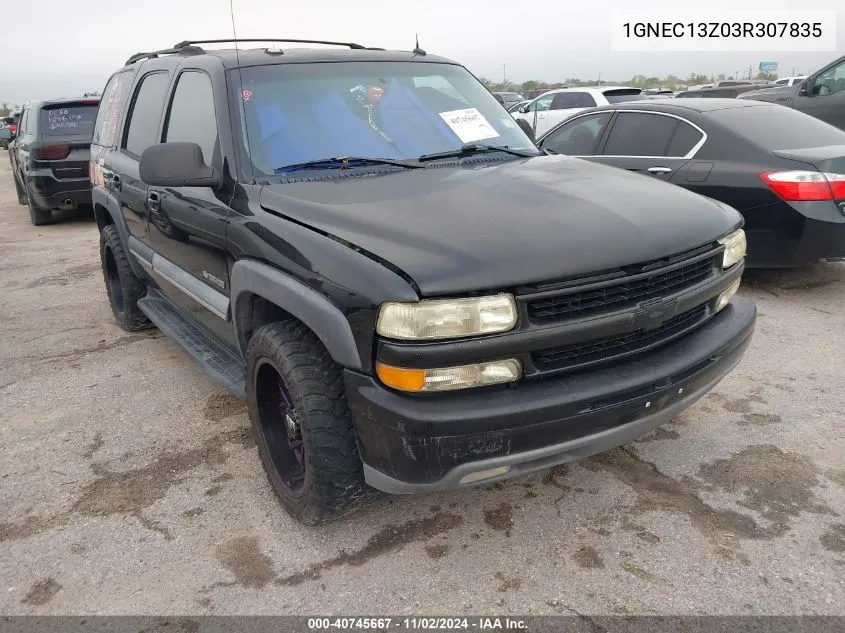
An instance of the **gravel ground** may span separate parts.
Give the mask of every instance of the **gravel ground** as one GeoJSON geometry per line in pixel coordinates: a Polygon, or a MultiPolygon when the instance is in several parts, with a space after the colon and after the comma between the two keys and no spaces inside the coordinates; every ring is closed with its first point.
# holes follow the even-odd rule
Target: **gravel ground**
{"type": "Polygon", "coordinates": [[[352,518],[314,529],[298,525],[283,512],[266,481],[242,405],[200,372],[186,355],[156,331],[129,335],[114,324],[104,291],[94,225],[90,218],[65,216],[55,225],[36,228],[17,202],[5,152],[0,152],[0,513],[0,614],[431,614],[435,613],[608,614],[845,614],[845,436],[842,431],[845,324],[845,265],[828,263],[801,270],[748,274],[741,294],[757,302],[760,314],[753,346],[740,366],[711,393],[676,421],[636,443],[581,462],[505,483],[457,493],[380,498],[352,518]]]}

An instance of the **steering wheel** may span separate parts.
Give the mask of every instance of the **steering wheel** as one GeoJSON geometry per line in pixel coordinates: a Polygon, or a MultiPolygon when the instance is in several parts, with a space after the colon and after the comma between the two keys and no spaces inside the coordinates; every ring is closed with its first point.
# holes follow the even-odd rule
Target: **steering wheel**
{"type": "Polygon", "coordinates": [[[817,88],[817,94],[820,96],[826,96],[831,94],[831,89],[828,85],[824,84],[820,84],[817,88]]]}

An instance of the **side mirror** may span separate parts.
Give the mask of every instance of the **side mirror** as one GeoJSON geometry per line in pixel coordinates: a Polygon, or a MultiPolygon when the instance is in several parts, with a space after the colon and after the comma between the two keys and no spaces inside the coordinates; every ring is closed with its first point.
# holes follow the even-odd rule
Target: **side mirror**
{"type": "Polygon", "coordinates": [[[150,146],[142,153],[139,166],[139,172],[141,180],[148,185],[166,187],[214,187],[220,183],[220,179],[214,168],[205,164],[201,148],[198,144],[189,142],[168,142],[150,146]]]}
{"type": "Polygon", "coordinates": [[[529,112],[529,107],[531,106],[527,104],[522,106],[518,109],[519,112],[524,114],[529,112]]]}
{"type": "Polygon", "coordinates": [[[815,83],[814,78],[808,78],[799,84],[799,94],[807,96],[811,96],[817,93],[813,90],[815,90],[815,83]]]}
{"type": "Polygon", "coordinates": [[[535,133],[530,123],[524,119],[517,119],[516,121],[517,125],[521,128],[532,141],[532,142],[536,142],[535,137],[535,133]]]}

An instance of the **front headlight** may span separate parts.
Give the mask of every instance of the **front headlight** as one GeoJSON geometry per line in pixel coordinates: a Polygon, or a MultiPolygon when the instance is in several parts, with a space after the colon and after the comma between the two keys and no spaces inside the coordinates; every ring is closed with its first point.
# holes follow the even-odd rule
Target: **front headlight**
{"type": "Polygon", "coordinates": [[[718,240],[719,243],[724,245],[725,249],[723,255],[723,268],[726,269],[732,266],[744,258],[746,254],[746,238],[744,230],[740,229],[718,240]]]}
{"type": "Polygon", "coordinates": [[[390,338],[406,340],[424,340],[457,338],[485,334],[504,332],[513,328],[517,320],[517,310],[514,298],[509,293],[494,296],[443,300],[426,300],[415,303],[385,302],[381,307],[376,328],[378,334],[390,338]]]}

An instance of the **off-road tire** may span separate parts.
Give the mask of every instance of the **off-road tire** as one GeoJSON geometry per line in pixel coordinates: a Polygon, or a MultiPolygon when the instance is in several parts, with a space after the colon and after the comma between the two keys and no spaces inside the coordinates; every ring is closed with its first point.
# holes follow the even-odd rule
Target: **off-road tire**
{"type": "Polygon", "coordinates": [[[135,331],[151,328],[152,324],[143,312],[138,308],[137,301],[146,295],[146,283],[134,274],[118,232],[114,225],[107,225],[102,230],[100,236],[100,247],[101,261],[107,293],[115,320],[124,330],[135,331]]]}
{"type": "Polygon", "coordinates": [[[49,209],[43,209],[37,206],[28,191],[26,194],[27,198],[26,203],[28,207],[31,223],[35,226],[41,226],[49,224],[53,221],[52,211],[49,209]]]}
{"type": "Polygon", "coordinates": [[[300,322],[291,320],[264,325],[253,334],[248,346],[246,390],[249,415],[264,468],[275,492],[288,513],[304,524],[312,525],[337,519],[356,510],[374,491],[366,485],[351,414],[347,404],[341,367],[333,361],[326,349],[312,331],[300,322]],[[259,412],[257,373],[266,364],[275,370],[288,393],[299,425],[304,455],[304,480],[297,492],[293,492],[286,486],[269,449],[259,412]]]}

